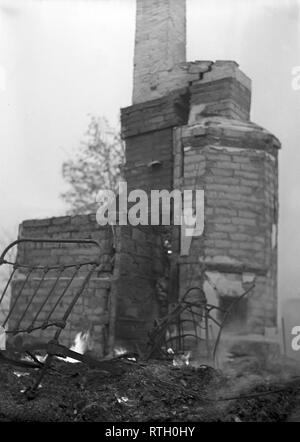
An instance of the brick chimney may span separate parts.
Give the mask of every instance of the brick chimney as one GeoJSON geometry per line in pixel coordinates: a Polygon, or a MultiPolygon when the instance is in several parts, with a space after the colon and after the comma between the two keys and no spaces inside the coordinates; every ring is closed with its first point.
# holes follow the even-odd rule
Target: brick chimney
{"type": "Polygon", "coordinates": [[[173,70],[176,65],[186,61],[186,0],[137,0],[136,27],[134,65],[134,73],[133,104],[144,102],[153,98],[158,98],[166,94],[166,89],[171,90],[175,88],[170,83],[170,78],[173,74],[173,70]]]}
{"type": "Polygon", "coordinates": [[[266,330],[276,326],[277,310],[277,238],[278,216],[278,154],[281,144],[273,134],[250,121],[251,96],[251,80],[239,69],[239,65],[233,60],[199,60],[186,62],[186,9],[185,0],[137,0],[136,39],[134,74],[133,105],[121,110],[122,134],[126,142],[126,157],[125,176],[129,190],[142,189],[149,193],[154,189],[205,190],[204,235],[188,237],[176,226],[171,226],[173,259],[170,281],[169,301],[175,302],[184,295],[190,287],[202,287],[209,302],[222,308],[253,286],[251,295],[240,305],[241,310],[229,325],[239,330],[265,334],[266,330]]]}

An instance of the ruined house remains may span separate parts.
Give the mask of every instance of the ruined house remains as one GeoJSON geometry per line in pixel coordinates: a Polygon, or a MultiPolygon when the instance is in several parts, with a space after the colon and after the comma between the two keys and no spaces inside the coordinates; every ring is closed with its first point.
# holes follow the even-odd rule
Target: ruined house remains
{"type": "MultiPolygon", "coordinates": [[[[236,61],[186,61],[186,6],[184,0],[137,0],[136,31],[133,96],[132,105],[121,111],[122,134],[126,144],[125,176],[129,189],[143,189],[149,192],[153,189],[203,189],[205,197],[205,223],[203,235],[182,239],[179,226],[171,226],[169,230],[172,253],[169,262],[163,246],[165,230],[159,226],[133,226],[100,227],[93,215],[24,221],[20,228],[20,237],[75,238],[96,239],[101,245],[101,261],[105,269],[93,276],[86,291],[75,307],[63,336],[65,343],[71,344],[76,332],[88,328],[92,330],[97,352],[103,354],[116,345],[144,345],[154,320],[161,315],[161,302],[158,292],[159,281],[165,280],[168,304],[176,303],[190,287],[199,287],[193,294],[195,299],[202,290],[209,302],[225,309],[251,285],[255,284],[252,294],[239,303],[231,318],[231,327],[247,332],[264,334],[267,327],[276,327],[277,305],[277,237],[278,215],[278,152],[281,144],[271,133],[250,121],[251,81],[240,69],[236,61]]],[[[18,253],[19,259],[31,263],[63,264],[83,256],[93,257],[96,252],[93,247],[68,249],[43,247],[26,249],[20,246],[18,253]]],[[[13,299],[20,281],[16,278],[13,288],[13,299]]]]}

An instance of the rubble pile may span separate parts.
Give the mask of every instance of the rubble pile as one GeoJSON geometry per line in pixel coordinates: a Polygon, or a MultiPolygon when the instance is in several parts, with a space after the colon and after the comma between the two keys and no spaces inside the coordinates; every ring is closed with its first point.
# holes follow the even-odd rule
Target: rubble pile
{"type": "Polygon", "coordinates": [[[251,387],[247,387],[243,376],[239,373],[236,378],[229,377],[209,366],[204,365],[196,367],[184,365],[179,367],[173,365],[172,361],[150,360],[146,362],[123,359],[119,359],[118,363],[121,368],[119,374],[105,372],[98,369],[92,369],[81,363],[69,363],[62,360],[56,360],[52,368],[44,378],[35,398],[29,401],[25,393],[36,377],[35,369],[16,368],[8,365],[0,364],[0,421],[52,421],[149,422],[159,422],[250,421],[280,421],[286,419],[294,405],[300,384],[299,380],[283,388],[269,378],[269,382],[251,382],[251,387]]]}

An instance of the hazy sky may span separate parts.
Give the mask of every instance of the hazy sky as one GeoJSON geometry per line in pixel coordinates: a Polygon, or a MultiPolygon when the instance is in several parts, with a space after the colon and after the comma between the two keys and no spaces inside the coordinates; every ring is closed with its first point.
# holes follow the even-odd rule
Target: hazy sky
{"type": "MultiPolygon", "coordinates": [[[[117,127],[120,107],[131,105],[135,14],[135,0],[0,0],[0,237],[4,231],[15,232],[17,224],[24,219],[62,214],[65,208],[58,197],[63,188],[61,173],[61,162],[72,155],[87,127],[89,112],[105,116],[117,127]]],[[[300,65],[300,0],[187,0],[188,16],[188,60],[235,59],[253,82],[252,107],[252,120],[272,131],[281,140],[283,147],[280,156],[280,293],[282,297],[300,295],[300,194],[300,92],[292,89],[292,68],[300,65]]]]}

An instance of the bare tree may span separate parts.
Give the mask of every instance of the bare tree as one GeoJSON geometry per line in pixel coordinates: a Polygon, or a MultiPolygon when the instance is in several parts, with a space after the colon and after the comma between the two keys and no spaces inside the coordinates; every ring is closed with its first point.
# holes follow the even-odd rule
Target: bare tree
{"type": "Polygon", "coordinates": [[[74,158],[64,162],[62,169],[63,178],[69,185],[69,189],[60,195],[69,206],[68,215],[92,213],[97,210],[96,196],[100,189],[110,189],[115,190],[121,175],[121,171],[125,156],[123,144],[120,135],[116,130],[112,129],[106,119],[98,117],[92,115],[84,141],[82,141],[74,158]]]}

